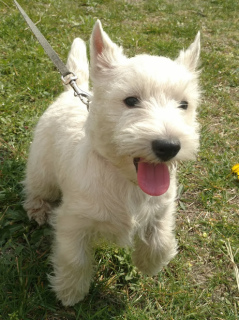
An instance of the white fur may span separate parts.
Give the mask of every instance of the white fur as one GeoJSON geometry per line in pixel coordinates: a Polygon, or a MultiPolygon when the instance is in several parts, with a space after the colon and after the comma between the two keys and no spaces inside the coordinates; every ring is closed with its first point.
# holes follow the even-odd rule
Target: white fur
{"type": "MultiPolygon", "coordinates": [[[[93,86],[93,98],[89,113],[78,97],[74,97],[73,90],[66,90],[46,111],[40,119],[36,129],[28,160],[25,183],[26,200],[24,206],[29,216],[42,224],[49,218],[55,230],[55,241],[52,259],[54,270],[51,283],[58,297],[64,305],[73,305],[84,298],[88,292],[92,273],[92,243],[96,237],[107,237],[123,246],[129,245],[134,247],[133,262],[143,272],[150,275],[155,274],[176,255],[177,245],[174,234],[174,219],[176,187],[176,162],[194,158],[199,145],[198,126],[196,120],[196,110],[199,100],[198,75],[196,71],[200,48],[199,34],[188,50],[181,52],[177,60],[173,61],[167,58],[145,55],[140,55],[129,59],[123,53],[122,49],[113,43],[97,21],[91,37],[91,78],[93,86]],[[142,157],[149,162],[157,163],[161,161],[153,153],[151,146],[152,139],[179,139],[181,148],[177,155],[167,163],[170,170],[171,182],[168,190],[164,195],[153,197],[146,194],[138,187],[133,158],[142,157]],[[128,108],[123,101],[128,96],[140,97],[141,104],[140,108],[128,108]],[[190,103],[186,111],[179,108],[179,102],[185,100],[190,103]]],[[[85,45],[82,40],[75,38],[66,65],[79,76],[78,84],[83,90],[88,90],[88,65],[85,45]]]]}

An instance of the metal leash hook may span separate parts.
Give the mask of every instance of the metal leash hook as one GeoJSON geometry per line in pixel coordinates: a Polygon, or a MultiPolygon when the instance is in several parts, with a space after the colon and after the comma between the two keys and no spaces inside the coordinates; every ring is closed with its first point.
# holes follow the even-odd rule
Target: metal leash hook
{"type": "Polygon", "coordinates": [[[61,78],[64,85],[69,85],[73,88],[74,92],[74,95],[79,97],[83,103],[87,106],[87,110],[89,111],[89,105],[92,99],[92,95],[87,92],[86,92],[79,88],[76,82],[77,78],[78,79],[76,75],[72,72],[70,72],[63,76],[62,74],[61,78]]]}

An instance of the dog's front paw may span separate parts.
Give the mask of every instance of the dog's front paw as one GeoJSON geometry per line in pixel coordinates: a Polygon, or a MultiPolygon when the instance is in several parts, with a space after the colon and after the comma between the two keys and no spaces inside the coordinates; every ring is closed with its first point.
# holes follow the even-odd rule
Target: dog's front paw
{"type": "Polygon", "coordinates": [[[154,247],[154,250],[152,244],[150,245],[140,241],[137,245],[134,252],[133,251],[132,259],[136,267],[143,273],[150,276],[155,275],[174,258],[177,253],[177,243],[175,238],[172,236],[169,242],[163,246],[158,245],[158,247],[154,247]]]}
{"type": "Polygon", "coordinates": [[[73,290],[69,290],[71,289],[69,287],[68,289],[56,292],[56,294],[57,298],[61,301],[63,306],[72,306],[79,302],[83,300],[88,293],[88,290],[87,292],[83,294],[84,293],[77,292],[73,290]]]}
{"type": "Polygon", "coordinates": [[[79,302],[83,300],[88,293],[89,291],[90,283],[89,279],[82,279],[77,278],[77,275],[72,276],[72,274],[68,274],[68,276],[57,276],[59,275],[53,276],[49,276],[49,278],[52,288],[55,292],[57,297],[62,303],[65,306],[72,306],[79,302]]]}
{"type": "Polygon", "coordinates": [[[169,261],[166,262],[161,260],[161,258],[157,257],[152,258],[151,256],[150,261],[148,257],[143,258],[138,255],[135,252],[132,257],[133,262],[139,271],[146,275],[151,276],[156,275],[169,261]]]}

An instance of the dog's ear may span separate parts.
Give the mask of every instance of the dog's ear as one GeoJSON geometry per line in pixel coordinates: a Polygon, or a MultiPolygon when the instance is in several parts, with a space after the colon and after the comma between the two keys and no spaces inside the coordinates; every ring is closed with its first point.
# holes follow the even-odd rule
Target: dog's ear
{"type": "Polygon", "coordinates": [[[197,67],[199,62],[200,50],[200,32],[198,32],[194,41],[189,47],[186,51],[182,50],[179,55],[180,56],[176,59],[176,63],[177,62],[184,65],[191,71],[195,71],[197,67]]]}
{"type": "Polygon", "coordinates": [[[105,33],[99,20],[97,20],[93,29],[91,40],[91,46],[90,50],[91,60],[91,73],[95,74],[96,72],[105,71],[112,69],[123,59],[125,59],[122,48],[113,43],[109,36],[105,33]]]}

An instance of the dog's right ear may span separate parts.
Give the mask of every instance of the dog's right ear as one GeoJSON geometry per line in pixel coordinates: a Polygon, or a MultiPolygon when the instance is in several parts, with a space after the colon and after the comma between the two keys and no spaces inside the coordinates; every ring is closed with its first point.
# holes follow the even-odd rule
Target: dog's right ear
{"type": "Polygon", "coordinates": [[[91,75],[95,76],[100,72],[102,77],[102,71],[108,71],[115,68],[119,63],[122,59],[125,59],[122,48],[116,45],[103,30],[100,20],[97,20],[94,27],[92,32],[90,49],[91,63],[91,75]]]}
{"type": "Polygon", "coordinates": [[[198,66],[200,53],[200,32],[198,32],[194,41],[185,52],[183,49],[180,53],[179,57],[176,60],[177,62],[186,66],[190,71],[194,72],[198,66]]]}

